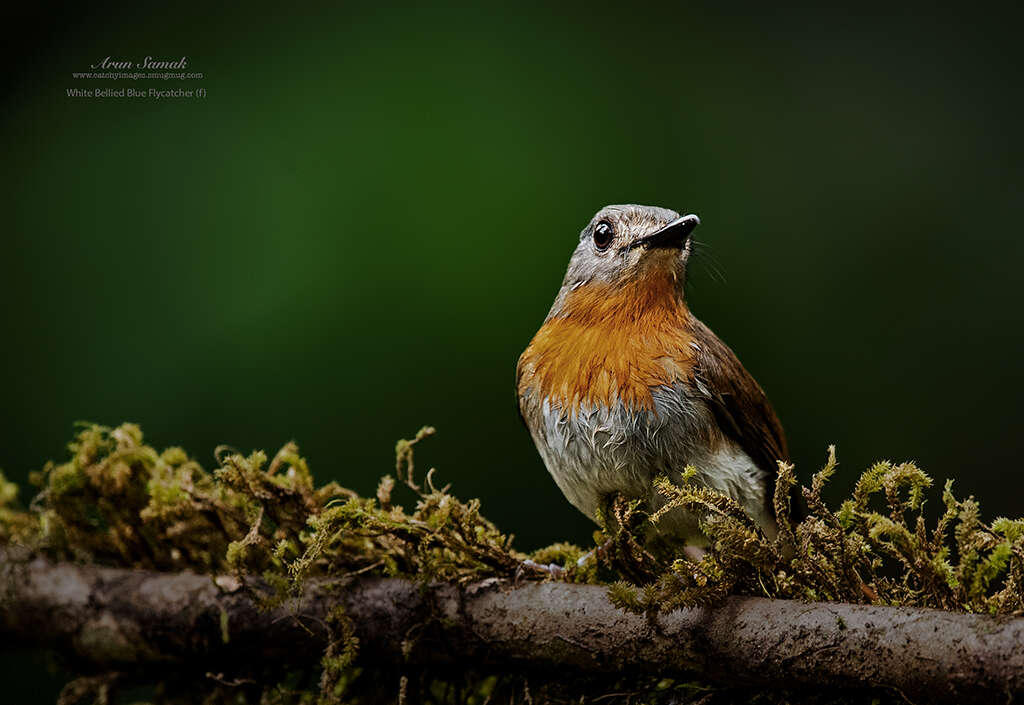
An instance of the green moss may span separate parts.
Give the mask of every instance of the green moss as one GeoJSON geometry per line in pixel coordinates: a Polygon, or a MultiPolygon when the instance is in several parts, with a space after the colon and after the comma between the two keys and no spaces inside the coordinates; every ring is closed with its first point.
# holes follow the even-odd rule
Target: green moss
{"type": "Polygon", "coordinates": [[[16,484],[8,481],[1,470],[0,472],[0,508],[9,506],[13,504],[17,498],[19,492],[19,488],[16,484]]]}
{"type": "MultiPolygon", "coordinates": [[[[253,593],[266,608],[280,604],[312,577],[373,573],[424,581],[466,582],[492,577],[607,583],[611,600],[625,610],[648,613],[714,603],[731,592],[785,598],[919,606],[997,614],[1024,610],[1024,520],[1000,518],[986,524],[974,498],[956,499],[948,481],[941,492],[942,514],[929,525],[923,512],[934,481],[912,463],[879,462],[860,475],[849,497],[833,510],[821,497],[839,465],[832,447],[823,467],[801,491],[809,510],[802,522],[791,519],[789,496],[797,482],[792,466],[781,464],[773,504],[781,531],[771,540],[734,500],[692,483],[694,470],[688,469],[680,486],[658,477],[655,488],[665,497],[665,507],[651,515],[642,501],[616,495],[604,498],[593,550],[561,542],[529,554],[514,550],[510,538],[485,518],[477,500],[463,502],[435,483],[435,469],[416,479],[413,448],[435,432],[430,426],[396,445],[396,471],[381,478],[374,497],[362,497],[334,482],[318,486],[296,444],[288,443],[272,457],[260,451],[246,455],[219,447],[217,468],[209,472],[177,446],[159,452],[145,444],[139,427],[127,423],[114,429],[84,424],[69,445],[70,458],[62,464],[49,463],[33,477],[41,489],[28,511],[16,507],[18,488],[0,475],[0,542],[15,543],[60,558],[140,568],[234,573],[240,580],[260,574],[274,591],[253,593]],[[677,547],[656,541],[663,516],[676,508],[696,514],[711,546],[699,561],[677,554],[677,547]],[[524,568],[524,559],[564,569],[548,572],[524,568]]],[[[254,698],[270,703],[361,701],[359,693],[376,692],[384,676],[396,698],[403,687],[436,694],[434,702],[484,702],[493,696],[508,701],[579,700],[579,691],[595,695],[625,687],[620,681],[576,683],[565,692],[565,683],[533,682],[533,696],[515,674],[382,674],[357,668],[358,643],[347,617],[338,611],[328,621],[330,639],[319,668],[319,685],[278,682],[256,688],[254,698]]],[[[717,691],[698,684],[656,680],[643,684],[634,681],[627,685],[650,702],[688,701],[717,691]]],[[[209,702],[252,702],[234,686],[211,682],[201,696],[209,702]]],[[[761,694],[743,693],[742,700],[768,702],[761,694]]],[[[230,640],[229,624],[221,621],[223,641],[230,640]]]]}
{"type": "Polygon", "coordinates": [[[0,544],[11,542],[26,543],[39,532],[39,523],[38,518],[18,509],[16,505],[19,489],[16,484],[8,481],[1,470],[0,473],[0,544]]]}
{"type": "Polygon", "coordinates": [[[344,694],[351,681],[348,669],[353,666],[358,652],[359,641],[355,634],[354,626],[341,606],[334,609],[326,620],[329,631],[328,645],[321,660],[322,671],[320,683],[321,701],[325,703],[341,703],[344,694]]]}
{"type": "Polygon", "coordinates": [[[664,513],[679,507],[698,515],[712,548],[699,562],[683,558],[668,560],[647,554],[619,552],[619,560],[641,560],[643,564],[627,567],[625,573],[653,577],[613,588],[613,600],[627,610],[651,612],[712,603],[731,592],[787,598],[927,607],[971,612],[1008,613],[1024,610],[1021,578],[1024,571],[1024,529],[1018,520],[997,519],[989,525],[980,520],[979,504],[972,498],[957,500],[948,481],[943,492],[944,512],[929,530],[924,514],[925,498],[934,481],[914,464],[877,463],[860,476],[851,496],[833,513],[820,496],[838,466],[832,447],[825,465],[802,491],[810,510],[808,518],[793,524],[784,501],[793,482],[792,468],[782,465],[775,494],[775,506],[781,529],[778,539],[770,540],[733,500],[690,484],[677,486],[660,477],[655,485],[667,500],[666,508],[634,525],[633,536],[654,530],[664,513]],[[652,572],[650,564],[652,559],[659,563],[652,572]]]}
{"type": "Polygon", "coordinates": [[[64,465],[49,468],[49,476],[48,489],[54,497],[74,494],[82,490],[89,481],[82,470],[73,463],[64,465]]]}

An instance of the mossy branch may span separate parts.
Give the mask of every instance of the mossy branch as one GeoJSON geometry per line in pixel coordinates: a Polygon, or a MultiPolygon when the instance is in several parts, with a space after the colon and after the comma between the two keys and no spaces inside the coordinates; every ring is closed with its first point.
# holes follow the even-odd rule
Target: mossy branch
{"type": "Polygon", "coordinates": [[[6,637],[60,649],[93,668],[127,671],[150,668],[162,672],[236,672],[255,663],[300,668],[326,650],[328,682],[350,662],[357,641],[362,664],[444,668],[527,667],[533,670],[567,673],[627,672],[672,677],[696,672],[712,683],[778,686],[781,677],[789,688],[808,685],[822,688],[872,685],[892,689],[923,702],[999,702],[1024,689],[1024,618],[988,617],[933,610],[731,597],[714,608],[685,609],[649,618],[615,609],[602,587],[549,582],[488,581],[463,585],[368,577],[310,581],[303,592],[268,612],[232,579],[216,580],[192,573],[161,573],[52,562],[41,558],[26,562],[5,560],[0,571],[6,594],[0,604],[0,632],[6,637]]]}
{"type": "MultiPolygon", "coordinates": [[[[639,673],[653,679],[637,689],[650,701],[677,702],[690,683],[660,677],[694,671],[703,682],[827,686],[874,685],[929,696],[988,697],[1000,678],[1006,695],[1021,689],[1020,621],[988,616],[1024,613],[1024,521],[999,518],[986,524],[974,499],[958,500],[947,481],[938,520],[928,521],[923,510],[932,479],[913,464],[877,463],[862,474],[849,498],[832,510],[822,496],[838,465],[834,450],[802,493],[810,512],[800,522],[791,518],[789,496],[797,482],[792,466],[781,464],[773,503],[780,534],[769,539],[736,501],[696,484],[698,474],[688,468],[680,485],[657,478],[664,508],[653,513],[645,501],[617,495],[604,499],[593,552],[562,542],[526,555],[481,514],[478,500],[463,502],[435,483],[434,468],[415,479],[412,447],[435,432],[430,426],[397,445],[395,476],[383,476],[374,497],[362,497],[334,482],[319,486],[293,442],[272,456],[218,449],[218,467],[210,473],[177,447],[159,451],[145,444],[138,426],[84,426],[71,444],[68,462],[48,465],[33,478],[40,490],[27,511],[17,508],[17,487],[0,477],[1,628],[14,638],[30,638],[76,655],[87,665],[120,668],[163,661],[189,668],[264,669],[258,679],[218,677],[224,703],[240,701],[230,688],[251,686],[242,702],[352,702],[353,684],[372,682],[366,666],[385,663],[420,669],[421,691],[435,686],[446,649],[462,664],[498,665],[502,673],[549,667],[559,683],[564,669],[616,668],[614,686],[639,673]],[[685,556],[653,539],[667,511],[692,512],[710,542],[701,558],[685,556]],[[296,690],[267,679],[266,669],[303,670],[315,670],[315,682],[296,690]],[[813,604],[735,598],[735,594],[825,602],[813,604]],[[499,611],[473,617],[474,604],[499,611]]],[[[486,701],[496,693],[491,675],[474,679],[462,674],[460,688],[486,701]]],[[[116,677],[77,680],[68,693],[109,691],[116,677]]],[[[403,670],[402,693],[414,687],[403,670]]]]}

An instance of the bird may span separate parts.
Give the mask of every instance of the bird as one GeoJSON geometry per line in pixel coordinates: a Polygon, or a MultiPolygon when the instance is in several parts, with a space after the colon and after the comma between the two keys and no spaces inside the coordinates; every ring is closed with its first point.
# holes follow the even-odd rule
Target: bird
{"type": "MultiPolygon", "coordinates": [[[[655,477],[664,476],[679,484],[688,465],[697,471],[689,481],[726,494],[743,507],[769,539],[778,536],[772,505],[778,462],[790,460],[784,430],[764,391],[730,348],[690,311],[685,292],[687,266],[693,251],[692,234],[701,219],[664,208],[631,204],[606,206],[598,211],[582,231],[559,291],[546,318],[518,360],[516,377],[519,412],[549,473],[568,501],[595,522],[603,499],[615,493],[647,502],[652,513],[668,501],[654,486],[655,477]]],[[[708,545],[696,516],[675,508],[664,515],[656,530],[659,541],[697,548],[708,545]]]]}

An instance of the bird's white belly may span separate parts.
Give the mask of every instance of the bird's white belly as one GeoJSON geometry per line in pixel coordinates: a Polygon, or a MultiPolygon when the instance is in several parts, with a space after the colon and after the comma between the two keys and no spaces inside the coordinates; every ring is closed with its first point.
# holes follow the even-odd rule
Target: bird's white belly
{"type": "MultiPolygon", "coordinates": [[[[542,426],[533,431],[534,440],[548,470],[569,501],[593,520],[603,496],[619,491],[629,497],[648,498],[653,512],[667,501],[653,489],[653,479],[664,474],[677,483],[688,464],[696,468],[695,482],[728,495],[739,502],[771,537],[775,535],[775,524],[766,507],[766,475],[736,443],[709,435],[713,422],[706,407],[678,388],[653,389],[654,411],[628,409],[620,402],[611,408],[582,406],[577,410],[565,411],[545,398],[541,403],[542,426]]],[[[701,544],[703,538],[694,516],[678,510],[666,515],[660,525],[660,532],[701,544]]]]}

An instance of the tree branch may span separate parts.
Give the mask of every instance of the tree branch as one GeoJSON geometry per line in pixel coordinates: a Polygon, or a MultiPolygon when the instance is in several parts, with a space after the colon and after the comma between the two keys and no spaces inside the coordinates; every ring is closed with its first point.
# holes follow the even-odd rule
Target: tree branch
{"type": "Polygon", "coordinates": [[[180,664],[217,672],[239,664],[274,660],[299,665],[315,663],[327,641],[326,615],[337,606],[344,606],[360,640],[360,663],[410,663],[425,666],[499,666],[503,672],[524,668],[673,675],[696,672],[709,681],[777,687],[882,686],[931,701],[998,703],[1024,691],[1024,617],[1000,618],[935,610],[731,597],[719,607],[683,610],[649,619],[623,612],[610,605],[604,588],[551,582],[511,584],[494,580],[461,588],[447,583],[424,588],[410,581],[369,577],[310,583],[303,594],[275,610],[260,612],[233,579],[219,580],[191,573],[170,574],[51,562],[40,557],[28,562],[5,560],[0,567],[0,636],[55,649],[96,668],[123,669],[180,664]]]}

